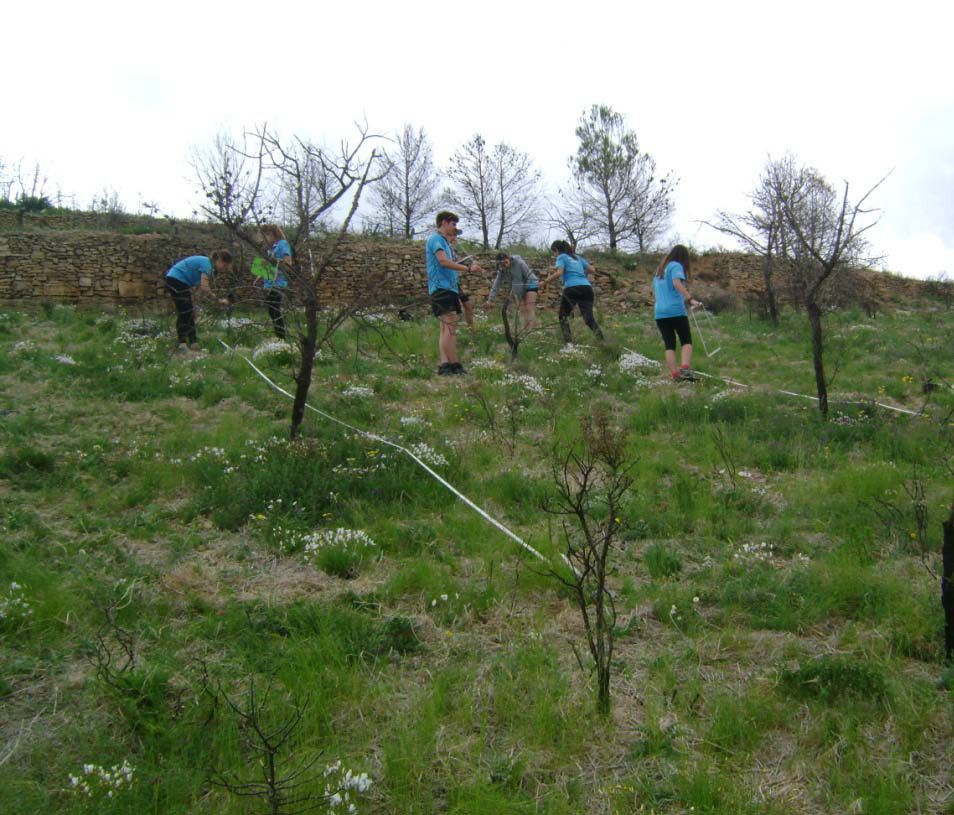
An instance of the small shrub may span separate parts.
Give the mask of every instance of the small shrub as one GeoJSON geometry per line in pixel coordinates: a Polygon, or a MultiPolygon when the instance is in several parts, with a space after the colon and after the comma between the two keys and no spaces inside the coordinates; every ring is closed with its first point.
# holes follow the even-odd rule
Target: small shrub
{"type": "Polygon", "coordinates": [[[661,543],[655,543],[646,548],[643,558],[644,563],[651,577],[655,580],[667,579],[679,573],[682,569],[682,557],[668,545],[661,543]]]}
{"type": "Polygon", "coordinates": [[[711,313],[716,314],[732,311],[736,311],[738,306],[738,298],[736,294],[730,291],[720,288],[709,289],[706,295],[704,302],[705,306],[711,313]]]}
{"type": "Polygon", "coordinates": [[[780,686],[790,695],[802,698],[816,698],[827,703],[842,699],[867,700],[883,703],[890,694],[883,668],[872,661],[824,655],[816,659],[801,663],[797,669],[784,670],[780,675],[780,686]]]}

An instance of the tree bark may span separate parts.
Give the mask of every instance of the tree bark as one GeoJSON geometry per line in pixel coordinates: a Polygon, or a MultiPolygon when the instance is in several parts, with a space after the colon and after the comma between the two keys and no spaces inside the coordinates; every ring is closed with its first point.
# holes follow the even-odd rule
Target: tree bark
{"type": "Polygon", "coordinates": [[[305,300],[304,308],[306,323],[306,330],[301,340],[301,356],[299,370],[295,378],[296,382],[296,387],[291,420],[290,437],[295,440],[300,434],[300,428],[303,421],[305,406],[312,378],[313,367],[317,343],[317,299],[311,284],[305,300]]]}
{"type": "Polygon", "coordinates": [[[779,318],[777,302],[774,290],[772,260],[771,250],[764,256],[763,271],[763,278],[770,319],[773,325],[778,326],[779,318]]]}
{"type": "Polygon", "coordinates": [[[821,311],[814,297],[810,297],[806,304],[811,330],[814,369],[819,407],[822,414],[827,417],[828,409],[827,385],[824,372],[823,351],[823,342],[821,320],[821,311]]]}

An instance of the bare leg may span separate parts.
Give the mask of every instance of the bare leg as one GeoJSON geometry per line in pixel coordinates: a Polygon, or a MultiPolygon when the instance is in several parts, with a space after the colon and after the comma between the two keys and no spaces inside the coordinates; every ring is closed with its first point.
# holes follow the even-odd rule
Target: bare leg
{"type": "Polygon", "coordinates": [[[678,370],[676,366],[675,357],[675,350],[666,349],[665,356],[666,364],[670,371],[671,375],[675,375],[678,370]]]}
{"type": "Polygon", "coordinates": [[[451,312],[440,317],[441,326],[439,343],[440,359],[441,364],[452,364],[458,362],[456,346],[456,336],[458,320],[458,316],[456,312],[451,312]]]}
{"type": "Polygon", "coordinates": [[[536,325],[535,305],[537,297],[537,292],[536,291],[526,292],[520,306],[523,319],[524,325],[526,331],[531,331],[535,329],[536,325]]]}
{"type": "Polygon", "coordinates": [[[473,328],[474,326],[474,316],[473,318],[474,310],[473,305],[469,299],[465,302],[461,303],[465,321],[468,327],[473,328]]]}
{"type": "Polygon", "coordinates": [[[692,352],[692,344],[684,344],[681,348],[681,364],[683,368],[690,367],[692,352]]]}

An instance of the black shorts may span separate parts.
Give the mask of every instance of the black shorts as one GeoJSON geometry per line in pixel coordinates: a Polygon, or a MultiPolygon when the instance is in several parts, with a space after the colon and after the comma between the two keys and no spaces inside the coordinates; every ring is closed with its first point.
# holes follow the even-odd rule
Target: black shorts
{"type": "Polygon", "coordinates": [[[587,285],[579,285],[564,288],[562,294],[559,312],[561,317],[567,317],[573,310],[573,308],[579,306],[582,312],[584,309],[591,308],[594,300],[594,296],[592,287],[587,285]]]}
{"type": "Polygon", "coordinates": [[[469,302],[469,295],[463,292],[459,292],[458,295],[461,304],[465,304],[465,303],[469,302]]]}
{"type": "Polygon", "coordinates": [[[429,295],[431,303],[433,315],[438,318],[451,312],[462,313],[461,298],[459,294],[451,290],[443,289],[437,289],[429,295]]]}
{"type": "Polygon", "coordinates": [[[663,338],[667,350],[675,350],[676,340],[677,334],[681,345],[691,345],[692,343],[689,319],[687,315],[673,317],[656,319],[656,323],[663,338]]]}

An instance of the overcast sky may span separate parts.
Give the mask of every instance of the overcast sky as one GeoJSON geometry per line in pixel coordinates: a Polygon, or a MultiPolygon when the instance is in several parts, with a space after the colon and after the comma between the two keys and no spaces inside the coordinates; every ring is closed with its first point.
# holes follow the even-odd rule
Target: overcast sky
{"type": "Polygon", "coordinates": [[[241,2],[18,2],[3,9],[5,37],[0,160],[39,162],[52,183],[84,205],[104,189],[115,190],[130,211],[143,199],[182,216],[190,214],[197,200],[189,163],[191,149],[209,144],[216,133],[266,121],[280,132],[333,142],[349,132],[353,119],[366,117],[372,129],[391,132],[406,122],[427,130],[440,166],[475,132],[529,153],[552,186],[565,181],[577,119],[592,103],[605,103],[622,113],[660,169],[678,175],[674,235],[700,249],[722,243],[718,235],[696,223],[720,209],[740,210],[766,159],[789,151],[839,185],[846,179],[859,194],[893,170],[873,199],[883,216],[870,238],[890,270],[921,277],[954,271],[954,87],[949,55],[954,4],[916,0],[894,4],[804,0],[800,3],[744,2],[499,2],[386,2],[253,4],[241,2]]]}

